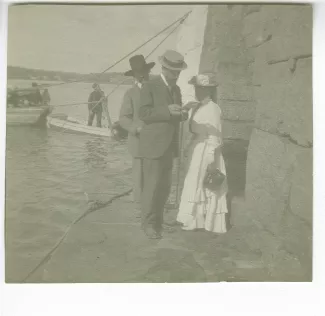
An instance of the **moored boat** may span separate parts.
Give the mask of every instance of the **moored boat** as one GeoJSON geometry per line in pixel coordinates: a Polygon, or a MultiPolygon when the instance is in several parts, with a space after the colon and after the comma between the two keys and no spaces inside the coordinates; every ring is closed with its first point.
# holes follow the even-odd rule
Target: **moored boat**
{"type": "Polygon", "coordinates": [[[49,106],[38,106],[40,107],[12,108],[8,107],[6,110],[6,124],[9,125],[25,125],[42,124],[42,123],[46,124],[46,119],[48,115],[49,115],[51,111],[51,107],[49,106]]]}
{"type": "Polygon", "coordinates": [[[57,129],[66,132],[73,133],[86,134],[96,136],[107,137],[111,137],[111,131],[106,127],[99,128],[101,127],[88,126],[86,121],[82,121],[68,116],[63,114],[61,115],[54,115],[50,117],[48,117],[48,126],[51,128],[57,129]]]}

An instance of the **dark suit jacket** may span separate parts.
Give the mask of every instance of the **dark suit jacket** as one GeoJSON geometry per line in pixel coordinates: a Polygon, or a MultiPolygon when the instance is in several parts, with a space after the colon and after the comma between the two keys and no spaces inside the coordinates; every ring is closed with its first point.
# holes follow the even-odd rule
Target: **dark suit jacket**
{"type": "Polygon", "coordinates": [[[136,85],[135,85],[125,93],[120,111],[119,122],[122,128],[124,128],[128,133],[128,148],[131,155],[136,158],[139,157],[139,136],[136,135],[136,128],[143,125],[143,122],[139,118],[138,114],[140,106],[140,88],[136,85]]]}
{"type": "Polygon", "coordinates": [[[179,125],[180,119],[172,117],[168,109],[168,105],[173,104],[177,104],[182,105],[180,88],[176,86],[172,94],[160,76],[157,76],[145,84],[141,90],[140,97],[141,106],[139,110],[139,118],[145,123],[139,137],[139,153],[141,157],[154,159],[162,156],[171,146],[175,156],[178,156],[178,145],[179,125]]]}

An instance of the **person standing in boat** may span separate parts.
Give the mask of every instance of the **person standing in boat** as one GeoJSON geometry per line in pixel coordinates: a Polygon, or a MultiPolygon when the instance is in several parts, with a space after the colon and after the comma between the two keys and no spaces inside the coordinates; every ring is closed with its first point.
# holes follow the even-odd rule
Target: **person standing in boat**
{"type": "Polygon", "coordinates": [[[149,73],[154,66],[155,62],[146,63],[145,59],[143,55],[135,55],[129,59],[131,69],[123,74],[126,76],[130,76],[134,77],[134,85],[125,93],[119,116],[119,123],[122,128],[128,132],[128,149],[133,159],[132,173],[133,175],[133,196],[137,217],[141,217],[141,203],[142,181],[142,160],[139,154],[139,134],[144,123],[139,118],[138,113],[140,106],[140,93],[143,86],[143,83],[149,80],[149,73]]]}
{"type": "Polygon", "coordinates": [[[145,83],[141,89],[140,100],[139,118],[143,121],[144,124],[139,134],[139,153],[143,163],[143,178],[142,203],[142,228],[147,236],[151,239],[156,239],[162,237],[164,207],[170,193],[173,159],[178,156],[179,148],[178,139],[180,122],[186,120],[188,116],[187,112],[182,111],[182,101],[180,88],[176,85],[181,71],[188,67],[180,53],[172,50],[168,50],[158,59],[162,66],[162,71],[160,75],[145,83]]]}
{"type": "Polygon", "coordinates": [[[94,83],[92,86],[93,90],[89,96],[88,101],[88,108],[89,112],[88,121],[88,126],[92,126],[94,118],[96,115],[97,127],[102,127],[101,124],[103,108],[101,99],[102,100],[103,100],[105,96],[98,83],[94,83]]]}

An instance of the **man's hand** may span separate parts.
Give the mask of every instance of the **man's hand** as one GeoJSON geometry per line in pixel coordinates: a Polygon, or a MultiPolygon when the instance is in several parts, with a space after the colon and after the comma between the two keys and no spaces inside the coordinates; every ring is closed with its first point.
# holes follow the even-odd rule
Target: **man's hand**
{"type": "Polygon", "coordinates": [[[168,107],[169,111],[172,116],[180,116],[181,114],[181,106],[177,104],[170,104],[172,105],[168,105],[168,107]]]}
{"type": "Polygon", "coordinates": [[[186,121],[187,120],[189,116],[188,111],[186,111],[182,110],[181,113],[181,121],[186,121]]]}

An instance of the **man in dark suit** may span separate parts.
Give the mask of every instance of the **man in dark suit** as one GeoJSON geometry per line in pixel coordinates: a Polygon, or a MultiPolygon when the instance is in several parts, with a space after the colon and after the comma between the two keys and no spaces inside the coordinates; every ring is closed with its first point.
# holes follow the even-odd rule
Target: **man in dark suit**
{"type": "Polygon", "coordinates": [[[150,70],[154,67],[155,63],[154,62],[146,63],[145,59],[143,55],[137,55],[130,58],[129,62],[130,62],[131,69],[124,74],[126,76],[133,76],[135,80],[134,85],[125,93],[119,116],[119,125],[128,132],[128,149],[133,159],[132,174],[133,172],[133,196],[137,213],[137,217],[141,217],[140,213],[141,207],[142,177],[142,160],[139,154],[139,132],[144,123],[139,119],[138,114],[140,106],[140,93],[144,82],[149,80],[149,76],[150,70]]]}
{"type": "Polygon", "coordinates": [[[175,51],[168,50],[164,55],[159,58],[162,68],[161,75],[145,83],[141,91],[140,98],[141,106],[138,113],[139,117],[144,123],[139,133],[139,153],[142,158],[143,164],[142,218],[142,227],[147,236],[154,239],[161,238],[164,207],[170,193],[173,158],[177,157],[179,149],[178,147],[179,125],[182,120],[186,120],[188,116],[187,112],[183,112],[181,106],[182,102],[180,89],[176,83],[181,71],[187,67],[182,55],[175,51]]]}

